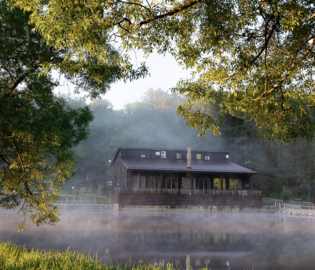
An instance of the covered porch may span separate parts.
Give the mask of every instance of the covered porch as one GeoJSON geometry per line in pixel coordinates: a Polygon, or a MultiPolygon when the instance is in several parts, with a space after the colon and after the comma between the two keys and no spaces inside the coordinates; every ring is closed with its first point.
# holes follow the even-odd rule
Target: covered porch
{"type": "Polygon", "coordinates": [[[127,188],[127,192],[121,192],[121,188],[116,188],[116,192],[121,193],[145,194],[174,194],[179,195],[183,194],[188,195],[211,195],[232,196],[261,196],[261,190],[251,190],[247,189],[243,190],[242,189],[234,190],[218,190],[220,189],[215,190],[207,189],[208,190],[200,189],[149,189],[143,188],[145,189],[135,188],[127,188]]]}
{"type": "Polygon", "coordinates": [[[147,194],[178,194],[176,195],[185,194],[205,195],[248,196],[261,196],[261,192],[258,190],[253,190],[252,185],[252,174],[211,174],[197,173],[193,174],[180,172],[171,172],[173,173],[159,172],[131,170],[127,172],[127,176],[121,178],[117,192],[122,193],[147,194]]]}

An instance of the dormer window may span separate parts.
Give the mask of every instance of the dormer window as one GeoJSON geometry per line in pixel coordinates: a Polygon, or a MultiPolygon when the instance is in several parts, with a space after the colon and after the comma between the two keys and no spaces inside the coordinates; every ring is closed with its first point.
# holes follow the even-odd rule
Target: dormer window
{"type": "Polygon", "coordinates": [[[210,160],[210,156],[205,156],[205,160],[210,160]]]}
{"type": "Polygon", "coordinates": [[[177,153],[176,156],[177,159],[181,159],[181,153],[177,153]]]}
{"type": "Polygon", "coordinates": [[[199,159],[200,161],[201,157],[201,154],[196,154],[196,159],[198,160],[199,159]]]}

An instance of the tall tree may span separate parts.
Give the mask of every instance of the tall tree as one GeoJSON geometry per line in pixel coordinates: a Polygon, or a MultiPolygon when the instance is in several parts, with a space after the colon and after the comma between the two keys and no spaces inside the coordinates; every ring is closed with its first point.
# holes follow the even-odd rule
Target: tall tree
{"type": "MultiPolygon", "coordinates": [[[[96,97],[101,93],[105,93],[111,83],[122,76],[121,68],[116,65],[102,64],[96,59],[88,58],[84,63],[73,59],[65,60],[72,50],[51,47],[42,42],[43,38],[40,34],[34,31],[34,26],[28,24],[30,13],[17,9],[12,9],[2,0],[0,4],[0,145],[0,207],[14,208],[21,202],[20,213],[24,219],[19,229],[25,228],[26,221],[25,217],[29,213],[33,222],[38,225],[44,223],[52,224],[58,220],[57,208],[53,204],[59,194],[61,187],[65,181],[72,177],[74,172],[74,160],[73,153],[70,149],[87,138],[89,132],[88,127],[93,118],[91,111],[88,106],[71,108],[62,97],[57,97],[53,94],[53,90],[59,83],[50,76],[51,69],[56,68],[69,79],[73,81],[80,90],[88,90],[91,97],[96,97]],[[48,193],[46,181],[52,186],[52,194],[48,193]]],[[[118,53],[107,46],[107,50],[113,57],[118,53]]]]}
{"type": "Polygon", "coordinates": [[[148,55],[155,49],[160,53],[170,52],[182,66],[195,70],[192,78],[180,81],[173,90],[188,96],[188,103],[179,106],[179,113],[185,117],[191,126],[198,126],[202,135],[209,128],[216,134],[223,121],[222,114],[227,113],[235,116],[253,120],[267,139],[279,139],[284,142],[294,138],[310,136],[313,124],[307,116],[309,112],[308,106],[315,107],[314,86],[315,7],[312,0],[202,0],[164,1],[78,0],[74,1],[52,0],[43,1],[33,0],[9,0],[11,4],[31,12],[31,21],[39,32],[44,35],[47,42],[59,48],[70,48],[75,51],[73,55],[84,62],[86,53],[104,63],[113,62],[128,72],[130,68],[128,50],[141,49],[148,55]],[[219,117],[208,111],[195,106],[201,100],[215,103],[219,101],[221,106],[219,117]],[[102,45],[118,42],[126,53],[108,58],[108,52],[102,45]]]}

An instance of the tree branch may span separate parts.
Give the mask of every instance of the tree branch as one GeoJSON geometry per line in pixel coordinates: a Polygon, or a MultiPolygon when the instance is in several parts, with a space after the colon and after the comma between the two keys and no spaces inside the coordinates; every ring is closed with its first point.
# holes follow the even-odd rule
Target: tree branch
{"type": "Polygon", "coordinates": [[[0,155],[0,157],[5,163],[9,165],[10,163],[5,159],[3,155],[0,155]]]}
{"type": "Polygon", "coordinates": [[[151,0],[154,2],[158,4],[159,5],[160,5],[166,9],[171,10],[173,9],[168,7],[167,7],[163,4],[155,0],[151,0]]]}
{"type": "MultiPolygon", "coordinates": [[[[31,71],[30,70],[28,71],[21,76],[12,84],[10,88],[11,92],[15,90],[18,85],[28,76],[31,71]]],[[[41,62],[37,64],[31,69],[35,70],[41,66],[39,65],[43,62],[41,62]]]]}
{"type": "MultiPolygon", "coordinates": [[[[20,161],[24,177],[25,176],[26,176],[25,166],[24,165],[23,160],[19,151],[12,138],[9,137],[9,139],[11,142],[17,154],[20,161]]],[[[36,199],[34,199],[32,191],[29,189],[26,179],[25,181],[23,177],[21,177],[23,183],[24,181],[24,185],[27,190],[28,193],[32,196],[34,201],[37,203],[38,203],[36,199]]],[[[27,195],[26,196],[27,198],[27,195]]]]}
{"type": "MultiPolygon", "coordinates": [[[[254,59],[249,63],[245,66],[244,66],[240,69],[231,75],[224,79],[222,80],[225,81],[226,81],[238,74],[240,72],[246,69],[247,69],[254,64],[256,60],[260,57],[262,53],[266,50],[268,43],[271,38],[274,31],[279,22],[279,20],[278,18],[276,22],[273,26],[273,27],[270,32],[268,36],[265,40],[264,46],[261,49],[254,59]]],[[[267,26],[270,20],[270,18],[266,24],[267,26]]]]}
{"type": "Polygon", "coordinates": [[[140,28],[141,26],[149,23],[156,20],[166,17],[171,16],[179,12],[189,8],[201,2],[203,0],[193,0],[189,2],[188,2],[177,7],[168,12],[157,16],[153,16],[150,18],[144,20],[137,24],[130,24],[130,27],[140,28]]]}
{"type": "Polygon", "coordinates": [[[278,47],[275,47],[269,51],[277,50],[287,54],[291,54],[291,52],[285,50],[278,47]]]}
{"type": "Polygon", "coordinates": [[[127,4],[136,5],[141,7],[145,9],[152,15],[153,15],[152,11],[148,8],[147,7],[142,5],[138,3],[130,2],[126,2],[119,0],[116,1],[124,4],[127,4]]]}
{"type": "Polygon", "coordinates": [[[297,61],[293,66],[290,71],[288,71],[284,77],[276,83],[279,85],[275,86],[267,92],[262,93],[259,97],[255,98],[251,98],[252,101],[255,101],[259,99],[263,96],[271,93],[276,89],[282,88],[281,87],[284,82],[290,75],[301,61],[306,58],[306,57],[311,51],[315,45],[315,36],[313,36],[308,38],[299,46],[299,47],[296,52],[296,53],[291,61],[292,62],[294,62],[303,46],[303,45],[308,44],[306,43],[312,39],[313,39],[313,41],[309,48],[306,51],[297,61]]]}
{"type": "Polygon", "coordinates": [[[315,13],[312,15],[311,16],[308,20],[310,20],[314,18],[315,18],[315,13]]]}

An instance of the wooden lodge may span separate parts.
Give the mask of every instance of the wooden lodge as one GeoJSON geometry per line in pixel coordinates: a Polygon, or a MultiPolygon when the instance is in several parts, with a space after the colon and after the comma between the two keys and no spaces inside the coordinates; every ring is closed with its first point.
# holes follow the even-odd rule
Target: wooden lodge
{"type": "Polygon", "coordinates": [[[229,152],[221,151],[191,150],[189,146],[187,150],[183,149],[173,149],[137,148],[119,147],[112,161],[112,178],[114,185],[114,204],[119,207],[142,206],[168,206],[172,207],[179,206],[220,206],[243,207],[262,207],[262,198],[260,190],[253,190],[252,183],[252,177],[256,172],[229,161],[229,152]]]}

